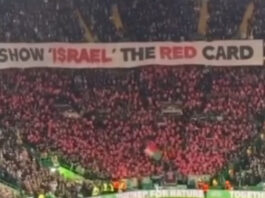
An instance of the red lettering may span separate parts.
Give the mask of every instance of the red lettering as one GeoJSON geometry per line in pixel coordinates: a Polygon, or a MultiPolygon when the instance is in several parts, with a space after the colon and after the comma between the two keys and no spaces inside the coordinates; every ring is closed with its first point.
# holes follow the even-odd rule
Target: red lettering
{"type": "Polygon", "coordinates": [[[111,57],[107,57],[107,54],[105,49],[103,49],[102,52],[102,62],[105,63],[113,61],[112,60],[112,58],[111,57]]]}
{"type": "Polygon", "coordinates": [[[171,59],[171,51],[170,47],[160,47],[160,57],[163,59],[171,59]]]}
{"type": "Polygon", "coordinates": [[[91,50],[84,48],[80,49],[80,50],[72,48],[64,49],[66,48],[60,48],[56,49],[52,49],[52,54],[54,63],[58,62],[63,63],[66,61],[70,63],[72,62],[77,63],[84,63],[82,62],[91,63],[100,63],[100,62],[104,63],[111,62],[112,60],[112,58],[107,56],[107,53],[105,49],[89,49],[91,50]]]}
{"type": "Polygon", "coordinates": [[[91,62],[94,63],[99,63],[100,61],[100,50],[98,49],[91,49],[90,53],[91,57],[91,62]]]}
{"type": "Polygon", "coordinates": [[[195,48],[191,46],[189,47],[185,47],[184,53],[186,58],[193,58],[197,55],[197,51],[196,48],[195,48]]]}
{"type": "Polygon", "coordinates": [[[176,47],[161,47],[160,50],[160,54],[162,59],[169,59],[167,60],[175,59],[192,58],[196,56],[197,54],[197,49],[191,46],[184,47],[178,46],[174,46],[176,47]]]}
{"type": "Polygon", "coordinates": [[[76,62],[78,62],[78,51],[75,49],[70,48],[69,50],[68,48],[68,56],[67,60],[69,63],[73,61],[76,62]]]}
{"type": "Polygon", "coordinates": [[[173,55],[174,59],[178,59],[183,58],[183,47],[173,47],[173,55]]]}
{"type": "Polygon", "coordinates": [[[82,50],[81,48],[81,53],[79,58],[78,63],[80,63],[84,61],[86,62],[90,62],[90,59],[87,49],[83,48],[82,50]]]}
{"type": "Polygon", "coordinates": [[[64,62],[66,58],[65,53],[65,49],[64,48],[60,48],[57,50],[58,54],[58,59],[62,64],[64,62]]]}

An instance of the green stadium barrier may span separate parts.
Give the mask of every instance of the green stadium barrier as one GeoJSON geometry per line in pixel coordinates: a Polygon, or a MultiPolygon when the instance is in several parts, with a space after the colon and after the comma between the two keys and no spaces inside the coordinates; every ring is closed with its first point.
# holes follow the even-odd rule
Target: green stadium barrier
{"type": "Polygon", "coordinates": [[[150,190],[153,189],[153,183],[150,177],[145,177],[143,178],[142,179],[141,184],[142,188],[146,190],[150,190]]]}
{"type": "Polygon", "coordinates": [[[257,187],[258,189],[262,191],[263,190],[265,190],[265,182],[262,182],[258,184],[257,187]]]}
{"type": "Polygon", "coordinates": [[[73,181],[83,181],[85,180],[82,176],[78,175],[73,172],[69,170],[64,168],[65,167],[60,167],[56,170],[58,170],[60,175],[64,177],[65,179],[73,181]]]}
{"type": "Polygon", "coordinates": [[[230,198],[230,194],[229,191],[221,190],[209,190],[207,194],[207,198],[230,198]]]}

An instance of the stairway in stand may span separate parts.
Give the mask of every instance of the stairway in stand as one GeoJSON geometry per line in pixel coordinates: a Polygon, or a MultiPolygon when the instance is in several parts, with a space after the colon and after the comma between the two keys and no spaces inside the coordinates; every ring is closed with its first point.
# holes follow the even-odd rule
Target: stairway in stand
{"type": "Polygon", "coordinates": [[[96,39],[93,35],[89,27],[89,24],[86,23],[81,14],[79,10],[76,10],[74,11],[78,19],[79,23],[81,27],[84,31],[85,32],[84,37],[87,42],[95,42],[96,40],[96,39]]]}
{"type": "Polygon", "coordinates": [[[209,13],[208,12],[208,0],[201,0],[200,16],[199,20],[198,29],[198,33],[205,36],[207,32],[208,24],[209,13]]]}
{"type": "Polygon", "coordinates": [[[248,38],[249,34],[249,22],[251,21],[254,11],[254,3],[252,2],[250,2],[247,7],[241,23],[239,30],[240,37],[246,39],[244,38],[248,38]]]}
{"type": "Polygon", "coordinates": [[[117,4],[113,4],[111,10],[112,8],[112,19],[113,23],[117,30],[124,30],[124,28],[120,14],[118,7],[118,5],[117,4]]]}

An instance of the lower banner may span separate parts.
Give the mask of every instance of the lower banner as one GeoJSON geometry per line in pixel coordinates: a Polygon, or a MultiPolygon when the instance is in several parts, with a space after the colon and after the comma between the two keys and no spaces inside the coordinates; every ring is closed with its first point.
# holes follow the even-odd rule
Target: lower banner
{"type": "Polygon", "coordinates": [[[129,192],[125,193],[117,194],[106,195],[98,197],[96,198],[204,198],[204,194],[202,190],[183,190],[171,189],[169,190],[160,190],[142,191],[129,192]]]}
{"type": "Polygon", "coordinates": [[[261,191],[230,191],[230,198],[265,198],[265,192],[261,191]]]}
{"type": "Polygon", "coordinates": [[[263,191],[234,191],[216,190],[210,190],[207,195],[207,198],[265,198],[265,192],[263,191]]]}

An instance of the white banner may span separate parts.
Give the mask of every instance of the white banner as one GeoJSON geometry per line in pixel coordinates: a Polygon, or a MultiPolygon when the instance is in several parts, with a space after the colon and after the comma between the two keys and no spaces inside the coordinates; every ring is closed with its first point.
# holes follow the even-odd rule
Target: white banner
{"type": "Polygon", "coordinates": [[[122,193],[106,195],[100,196],[95,198],[172,198],[204,198],[204,194],[202,190],[179,190],[171,189],[169,190],[160,190],[142,191],[137,191],[122,193]]]}
{"type": "Polygon", "coordinates": [[[265,192],[259,191],[230,191],[230,198],[264,198],[265,196],[265,192]]]}
{"type": "Polygon", "coordinates": [[[135,43],[116,43],[96,44],[88,43],[84,44],[56,43],[12,43],[0,44],[0,69],[9,68],[51,67],[54,68],[127,68],[150,65],[166,65],[170,66],[181,65],[197,65],[220,66],[251,66],[255,65],[259,66],[263,65],[263,40],[247,40],[239,41],[235,41],[194,42],[182,42],[178,43],[172,42],[157,42],[135,43]]]}

